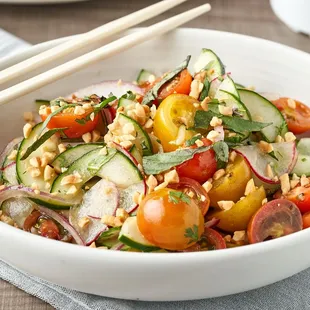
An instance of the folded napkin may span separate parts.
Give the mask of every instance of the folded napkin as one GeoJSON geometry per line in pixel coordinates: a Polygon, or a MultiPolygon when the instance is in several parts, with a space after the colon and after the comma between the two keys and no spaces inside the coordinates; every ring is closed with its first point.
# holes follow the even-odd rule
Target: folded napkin
{"type": "MultiPolygon", "coordinates": [[[[177,302],[151,302],[131,301],[108,298],[82,293],[59,286],[29,275],[15,268],[0,260],[0,278],[12,284],[22,290],[45,301],[57,309],[66,310],[141,310],[147,309],[150,310],[184,310],[251,310],[297,310],[310,309],[310,269],[302,272],[290,278],[266,287],[244,293],[224,297],[201,300],[177,302]]],[[[0,29],[0,58],[16,52],[30,45],[0,29]]]]}

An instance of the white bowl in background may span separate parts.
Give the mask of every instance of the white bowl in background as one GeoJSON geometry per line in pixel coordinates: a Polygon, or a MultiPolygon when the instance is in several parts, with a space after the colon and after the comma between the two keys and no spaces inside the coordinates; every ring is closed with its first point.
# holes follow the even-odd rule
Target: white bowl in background
{"type": "Polygon", "coordinates": [[[298,32],[310,35],[310,0],[270,0],[271,6],[274,12],[278,17],[283,22],[290,28],[295,32],[298,32]]]}
{"type": "MultiPolygon", "coordinates": [[[[120,298],[161,301],[197,299],[220,296],[242,292],[270,284],[288,277],[310,267],[310,229],[277,239],[254,245],[216,251],[191,253],[141,253],[98,250],[50,240],[27,233],[0,222],[0,258],[28,273],[69,288],[98,295],[120,298]]],[[[52,98],[69,93],[85,86],[104,80],[121,78],[130,81],[135,78],[140,68],[163,72],[176,66],[189,54],[196,58],[202,47],[212,48],[219,55],[236,81],[246,85],[255,85],[258,90],[278,93],[295,98],[310,104],[309,82],[310,78],[310,54],[269,41],[231,33],[197,29],[181,29],[138,46],[128,51],[96,64],[8,104],[0,107],[0,139],[2,148],[12,138],[20,135],[23,123],[22,112],[34,109],[34,98],[52,98]]],[[[7,64],[14,62],[14,58],[6,60],[7,64]]],[[[39,48],[33,47],[32,52],[37,53],[39,48]]],[[[20,60],[20,55],[15,58],[20,60]]],[[[39,50],[46,48],[41,46],[39,50]]]]}

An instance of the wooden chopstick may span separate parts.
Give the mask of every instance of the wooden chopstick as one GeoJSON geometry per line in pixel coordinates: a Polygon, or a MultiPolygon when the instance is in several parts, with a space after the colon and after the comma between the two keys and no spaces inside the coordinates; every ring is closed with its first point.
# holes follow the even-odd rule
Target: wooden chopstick
{"type": "Polygon", "coordinates": [[[153,25],[133,33],[104,46],[90,52],[52,69],[4,90],[0,92],[0,105],[10,102],[10,101],[33,91],[73,73],[84,68],[89,65],[114,55],[129,48],[163,34],[205,13],[210,11],[211,7],[210,4],[205,4],[153,25]]]}
{"type": "Polygon", "coordinates": [[[14,78],[31,71],[64,56],[69,54],[74,51],[92,43],[111,36],[160,14],[188,0],[164,0],[121,18],[115,20],[72,39],[62,44],[48,50],[28,59],[10,67],[0,72],[0,85],[5,82],[7,82],[14,78]]]}

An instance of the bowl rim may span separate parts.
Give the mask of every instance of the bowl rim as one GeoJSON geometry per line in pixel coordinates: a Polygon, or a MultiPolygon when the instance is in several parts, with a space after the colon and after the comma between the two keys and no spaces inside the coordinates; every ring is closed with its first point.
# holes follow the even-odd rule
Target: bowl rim
{"type": "MultiPolygon", "coordinates": [[[[265,242],[232,248],[213,251],[195,252],[163,253],[130,252],[116,251],[95,251],[96,249],[66,243],[37,236],[0,222],[0,233],[18,239],[22,238],[24,242],[31,244],[39,249],[45,248],[57,253],[68,253],[64,255],[73,256],[82,260],[87,259],[102,260],[103,257],[113,260],[124,259],[125,257],[128,261],[137,262],[139,259],[141,263],[152,264],[155,257],[162,261],[163,260],[168,264],[174,264],[178,261],[178,264],[202,261],[206,262],[215,260],[235,259],[242,258],[265,252],[277,251],[284,247],[292,246],[299,241],[310,239],[310,230],[306,229],[286,236],[265,242]]],[[[269,48],[275,49],[275,52],[288,52],[303,58],[310,66],[310,54],[292,47],[287,46],[283,44],[247,35],[221,31],[197,28],[181,28],[174,31],[178,34],[192,34],[193,32],[202,31],[214,36],[219,35],[222,39],[229,38],[235,38],[251,43],[253,42],[265,45],[269,48]]],[[[53,44],[57,44],[63,40],[72,38],[74,36],[49,41],[27,48],[27,52],[35,52],[42,48],[49,47],[53,44]]],[[[19,53],[1,60],[8,61],[13,61],[15,57],[18,57],[19,53]]],[[[134,28],[134,31],[141,28],[134,28]]]]}

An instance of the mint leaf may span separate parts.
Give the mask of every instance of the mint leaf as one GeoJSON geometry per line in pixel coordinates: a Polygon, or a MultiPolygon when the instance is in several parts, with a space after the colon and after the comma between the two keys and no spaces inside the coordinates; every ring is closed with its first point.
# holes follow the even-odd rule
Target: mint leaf
{"type": "Polygon", "coordinates": [[[199,101],[203,101],[208,95],[209,90],[210,86],[210,83],[207,77],[206,77],[203,83],[203,85],[204,85],[199,98],[199,101]]]}
{"type": "Polygon", "coordinates": [[[206,146],[208,147],[203,147],[192,149],[182,149],[172,152],[166,153],[156,154],[149,156],[143,156],[143,166],[144,170],[147,175],[158,174],[169,169],[178,165],[188,160],[193,158],[195,154],[203,152],[208,150],[213,146],[206,146]]]}
{"type": "Polygon", "coordinates": [[[182,71],[187,68],[188,64],[190,60],[191,56],[189,55],[175,70],[171,71],[167,74],[146,93],[143,99],[142,104],[149,104],[153,101],[157,99],[160,88],[165,84],[170,81],[174,78],[182,71]]]}
{"type": "Polygon", "coordinates": [[[187,204],[190,204],[190,197],[186,194],[180,191],[170,191],[168,195],[169,195],[168,201],[173,203],[176,204],[180,203],[180,201],[181,201],[187,204]]]}
{"type": "Polygon", "coordinates": [[[215,152],[217,164],[217,168],[220,169],[225,167],[229,157],[229,149],[228,144],[222,141],[217,141],[219,142],[214,143],[213,148],[215,152]]]}
{"type": "Polygon", "coordinates": [[[200,135],[197,135],[186,141],[185,144],[186,147],[191,147],[189,146],[195,145],[195,142],[203,137],[199,134],[200,135]]]}

